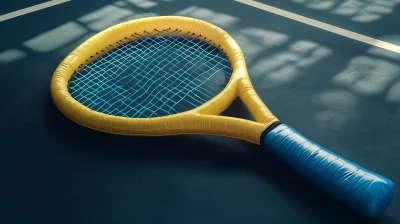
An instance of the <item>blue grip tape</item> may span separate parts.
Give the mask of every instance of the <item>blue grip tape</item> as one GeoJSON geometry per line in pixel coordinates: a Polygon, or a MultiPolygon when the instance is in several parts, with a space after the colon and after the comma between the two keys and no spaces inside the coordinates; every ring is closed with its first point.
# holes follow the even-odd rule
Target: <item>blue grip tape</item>
{"type": "Polygon", "coordinates": [[[395,186],[393,182],[386,178],[370,171],[328,150],[309,140],[288,125],[280,124],[271,130],[266,136],[263,142],[265,148],[269,149],[299,172],[315,183],[341,200],[345,202],[348,206],[365,215],[371,217],[378,217],[385,211],[393,199],[395,186]]]}

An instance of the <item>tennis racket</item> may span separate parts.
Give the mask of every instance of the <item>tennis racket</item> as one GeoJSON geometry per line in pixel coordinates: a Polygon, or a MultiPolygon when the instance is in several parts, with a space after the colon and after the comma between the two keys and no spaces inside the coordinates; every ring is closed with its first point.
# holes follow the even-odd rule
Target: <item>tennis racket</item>
{"type": "Polygon", "coordinates": [[[274,153],[307,178],[357,211],[367,216],[376,217],[386,210],[392,200],[394,193],[394,183],[386,178],[370,171],[338,155],[309,140],[291,127],[280,122],[271,112],[256,93],[249,78],[243,54],[237,43],[227,32],[207,22],[191,18],[174,16],[161,16],[128,21],[109,28],[93,36],[70,53],[60,64],[54,72],[51,83],[51,94],[56,105],[64,115],[79,124],[103,132],[125,135],[141,135],[152,136],[186,134],[201,134],[220,135],[244,140],[260,145],[274,153]],[[254,117],[255,121],[219,115],[239,96],[254,117]]]}

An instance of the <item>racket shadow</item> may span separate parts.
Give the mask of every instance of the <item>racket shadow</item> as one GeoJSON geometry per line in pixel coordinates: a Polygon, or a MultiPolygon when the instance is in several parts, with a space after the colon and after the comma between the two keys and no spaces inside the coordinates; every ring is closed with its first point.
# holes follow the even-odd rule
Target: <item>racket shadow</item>
{"type": "MultiPolygon", "coordinates": [[[[82,156],[89,156],[95,158],[102,158],[109,162],[126,163],[130,164],[137,163],[143,164],[146,163],[161,163],[165,165],[183,167],[186,169],[191,169],[218,168],[218,170],[229,169],[241,169],[244,165],[241,166],[246,159],[250,152],[256,150],[243,150],[236,147],[233,149],[227,146],[237,145],[240,140],[226,138],[217,136],[195,135],[162,136],[158,137],[114,135],[93,130],[77,124],[65,117],[61,113],[55,106],[51,98],[49,96],[46,110],[48,114],[46,114],[47,127],[51,130],[52,135],[56,138],[59,143],[58,150],[67,151],[72,151],[82,156]]],[[[249,143],[250,148],[256,148],[258,147],[249,143]]]]}
{"type": "MultiPolygon", "coordinates": [[[[391,223],[388,217],[381,217],[377,219],[371,219],[356,213],[343,204],[343,202],[333,197],[329,194],[321,189],[298,173],[277,157],[266,149],[244,142],[240,142],[240,148],[247,149],[247,158],[239,162],[243,164],[237,164],[238,167],[245,168],[257,173],[270,185],[274,185],[278,189],[285,195],[285,199],[299,205],[304,209],[320,214],[324,217],[324,223],[379,223],[384,218],[386,222],[391,223]]],[[[236,100],[223,114],[235,117],[244,117],[249,120],[251,114],[240,100],[236,100]]],[[[229,155],[229,149],[227,149],[229,155]]]]}
{"type": "MultiPolygon", "coordinates": [[[[194,173],[202,171],[217,172],[248,171],[259,174],[268,185],[272,185],[284,195],[285,199],[301,206],[303,210],[322,215],[325,223],[374,223],[378,223],[380,219],[369,219],[355,213],[340,202],[311,183],[298,174],[274,155],[256,145],[238,140],[223,137],[194,135],[182,136],[154,137],[137,137],[112,135],[92,130],[78,125],[71,121],[60,113],[49,98],[47,107],[48,127],[57,138],[60,143],[57,150],[66,151],[72,151],[79,160],[86,158],[91,163],[95,160],[103,165],[111,166],[128,165],[126,166],[149,165],[159,168],[171,168],[175,170],[183,170],[194,173]]],[[[248,111],[242,106],[240,101],[236,101],[223,114],[240,117],[248,116],[248,111]]],[[[274,206],[272,202],[269,206],[274,206]]]]}

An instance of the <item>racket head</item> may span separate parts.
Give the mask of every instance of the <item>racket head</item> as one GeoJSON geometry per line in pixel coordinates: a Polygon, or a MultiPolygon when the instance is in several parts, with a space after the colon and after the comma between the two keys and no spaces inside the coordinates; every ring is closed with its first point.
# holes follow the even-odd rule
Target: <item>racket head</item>
{"type": "MultiPolygon", "coordinates": [[[[51,84],[51,94],[56,105],[64,115],[84,126],[104,132],[128,135],[164,135],[194,133],[224,135],[259,143],[261,134],[266,128],[277,120],[256,94],[247,73],[244,56],[238,44],[227,32],[212,24],[193,18],[174,16],[162,16],[139,19],[119,24],[100,32],[83,43],[70,53],[60,64],[54,72],[51,84]],[[145,77],[140,80],[128,80],[111,76],[105,77],[111,72],[96,64],[102,60],[120,70],[124,63],[114,64],[114,60],[123,60],[120,54],[125,49],[136,51],[133,57],[142,61],[141,65],[133,66],[135,69],[141,66],[148,68],[162,67],[150,81],[145,77]],[[239,96],[249,109],[256,121],[228,117],[216,116],[225,110],[239,96]],[[166,55],[183,52],[180,56],[167,58],[167,64],[158,62],[156,57],[163,52],[164,46],[173,46],[166,55]],[[160,93],[159,86],[164,90],[175,93],[183,90],[184,94],[172,99],[166,94],[160,93]],[[176,105],[181,105],[179,100],[187,97],[185,107],[178,109],[176,105]],[[168,71],[162,70],[171,65],[169,61],[175,60],[177,64],[168,71]],[[197,47],[199,51],[184,51],[186,47],[197,47]],[[197,92],[190,90],[190,84],[202,89],[197,92]],[[140,85],[139,81],[147,91],[136,91],[140,85]],[[118,92],[117,88],[129,85],[123,92],[118,92]],[[179,75],[176,79],[170,78],[172,72],[179,75]],[[202,70],[201,76],[193,76],[198,70],[202,70]],[[177,83],[178,82],[188,86],[189,91],[177,83]],[[123,83],[119,85],[108,85],[103,83],[119,83],[123,83]],[[154,48],[162,48],[158,53],[154,53],[154,48]],[[136,86],[130,91],[129,82],[136,86]],[[157,83],[153,80],[159,80],[155,87],[148,83],[157,83]],[[189,64],[186,60],[190,57],[194,58],[189,64]],[[121,106],[120,97],[126,97],[121,106]],[[200,69],[207,62],[206,69],[200,69]],[[105,102],[104,98],[115,100],[105,102]],[[164,97],[161,101],[157,96],[164,97]],[[94,88],[97,94],[92,94],[94,88]],[[221,63],[214,63],[218,59],[221,63]],[[116,108],[116,101],[120,104],[116,108]],[[117,55],[119,59],[112,56],[117,55]]],[[[130,74],[139,74],[141,71],[131,69],[130,74]]]]}

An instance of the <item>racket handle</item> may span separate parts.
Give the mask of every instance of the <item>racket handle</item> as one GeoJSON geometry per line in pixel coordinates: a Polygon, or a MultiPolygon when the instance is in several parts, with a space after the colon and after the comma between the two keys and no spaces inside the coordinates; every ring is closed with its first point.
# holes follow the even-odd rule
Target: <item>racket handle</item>
{"type": "Polygon", "coordinates": [[[279,124],[271,129],[267,134],[262,136],[262,143],[264,147],[270,150],[295,169],[322,188],[346,203],[350,207],[363,214],[370,217],[377,217],[384,212],[391,202],[394,195],[394,190],[395,186],[393,182],[382,176],[372,172],[354,163],[339,156],[309,140],[288,125],[279,124]]]}

